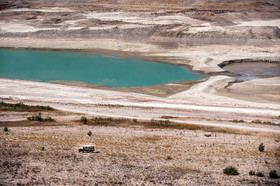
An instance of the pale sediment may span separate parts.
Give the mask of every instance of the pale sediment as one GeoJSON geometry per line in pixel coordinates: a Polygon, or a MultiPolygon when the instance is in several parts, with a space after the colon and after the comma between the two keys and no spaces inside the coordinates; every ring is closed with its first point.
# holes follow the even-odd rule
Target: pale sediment
{"type": "MultiPolygon", "coordinates": [[[[158,95],[164,97],[169,96],[174,101],[180,99],[203,105],[224,105],[230,107],[237,105],[249,107],[278,109],[278,85],[268,83],[265,88],[274,90],[267,95],[263,87],[258,88],[255,92],[251,91],[250,94],[257,93],[262,97],[261,101],[246,98],[243,92],[234,88],[234,97],[229,90],[237,80],[229,76],[215,76],[219,74],[230,75],[218,65],[225,61],[249,59],[260,59],[264,60],[279,59],[280,48],[279,43],[280,33],[279,28],[280,24],[279,19],[280,12],[277,4],[271,3],[225,3],[215,2],[215,6],[208,5],[207,10],[203,2],[197,3],[192,3],[190,8],[187,4],[171,7],[170,11],[163,9],[152,12],[150,8],[141,10],[142,6],[135,6],[130,4],[125,8],[121,5],[106,3],[99,6],[88,6],[92,8],[82,6],[76,7],[72,5],[66,9],[57,9],[52,6],[62,6],[60,2],[44,9],[40,7],[42,2],[30,5],[32,9],[7,9],[0,12],[0,24],[2,25],[0,33],[0,47],[9,48],[65,50],[74,50],[103,53],[113,55],[136,57],[188,67],[193,71],[213,75],[210,79],[193,86],[170,85],[135,90],[119,90],[158,95]],[[106,7],[101,12],[99,7],[106,7]],[[226,6],[227,10],[218,8],[226,6]],[[171,90],[180,86],[176,91],[171,90]],[[120,9],[113,9],[116,5],[120,9]]],[[[116,98],[108,98],[108,103],[114,103],[116,98]]],[[[262,80],[254,80],[246,83],[254,83],[262,80]]],[[[43,95],[42,99],[47,99],[47,94],[43,95]]],[[[19,83],[13,80],[12,84],[19,83]]],[[[14,86],[10,91],[16,90],[14,86]]],[[[5,97],[9,96],[6,91],[5,97]]],[[[82,83],[75,83],[76,86],[82,83]]]]}
{"type": "Polygon", "coordinates": [[[1,152],[0,183],[4,185],[18,184],[89,185],[97,184],[104,185],[122,184],[127,185],[226,185],[277,184],[279,180],[268,178],[269,171],[279,167],[279,138],[280,126],[279,77],[250,80],[242,83],[219,66],[221,62],[247,59],[278,60],[280,56],[280,13],[278,0],[245,0],[227,1],[213,0],[209,1],[195,0],[187,1],[175,0],[169,1],[164,0],[142,1],[135,0],[77,1],[54,0],[46,1],[14,1],[4,0],[0,7],[0,47],[15,49],[69,50],[94,52],[123,57],[134,57],[188,67],[192,71],[210,74],[210,78],[193,82],[179,82],[166,85],[147,87],[114,89],[78,82],[60,82],[61,84],[47,83],[18,80],[0,79],[0,101],[11,102],[22,102],[32,105],[48,105],[61,110],[50,113],[43,112],[44,116],[49,114],[58,121],[53,124],[29,123],[25,120],[31,113],[0,112],[0,127],[9,126],[9,133],[0,132],[1,152]],[[88,118],[99,117],[128,118],[132,121],[150,122],[159,120],[163,123],[175,122],[185,127],[184,129],[168,128],[149,128],[148,124],[141,126],[134,122],[128,126],[122,126],[117,123],[113,126],[99,126],[92,123],[86,125],[79,122],[81,115],[88,118]],[[80,146],[93,142],[100,153],[92,154],[79,154],[77,150],[80,146]],[[237,167],[240,174],[236,176],[223,175],[223,168],[233,165],[237,167]],[[247,174],[250,170],[263,172],[265,177],[261,178],[247,174]],[[261,143],[265,143],[265,151],[260,153],[257,146],[261,143]],[[92,137],[86,134],[92,130],[92,137]]]}

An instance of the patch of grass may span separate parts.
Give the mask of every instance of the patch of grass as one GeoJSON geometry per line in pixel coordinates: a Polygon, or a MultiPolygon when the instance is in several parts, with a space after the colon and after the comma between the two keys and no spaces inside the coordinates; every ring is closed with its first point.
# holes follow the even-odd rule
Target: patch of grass
{"type": "Polygon", "coordinates": [[[34,115],[30,117],[27,117],[28,122],[29,121],[33,121],[46,122],[55,122],[55,119],[54,119],[49,116],[45,118],[42,118],[42,114],[40,112],[38,115],[34,115]]]}
{"type": "Polygon", "coordinates": [[[262,124],[262,121],[260,120],[252,120],[251,123],[260,124],[262,124]]]}
{"type": "Polygon", "coordinates": [[[259,177],[264,177],[264,176],[263,172],[260,172],[260,171],[256,173],[256,176],[259,177]]]}
{"type": "Polygon", "coordinates": [[[178,123],[172,122],[168,120],[158,120],[152,119],[149,121],[138,121],[138,119],[136,124],[135,120],[134,120],[123,118],[114,118],[108,117],[110,118],[102,117],[93,117],[90,119],[88,119],[84,117],[83,117],[79,120],[81,121],[85,124],[89,125],[100,126],[118,126],[122,127],[135,126],[135,124],[148,128],[154,128],[165,129],[170,128],[170,129],[191,130],[200,130],[210,132],[219,132],[223,133],[236,134],[251,135],[251,133],[249,132],[233,129],[224,128],[208,126],[202,126],[193,124],[183,123],[178,123]]]}
{"type": "Polygon", "coordinates": [[[32,106],[23,104],[22,102],[14,104],[8,103],[6,103],[2,101],[1,103],[0,101],[0,111],[8,111],[25,112],[29,112],[46,111],[52,111],[55,109],[49,106],[38,106],[40,105],[32,106]]]}
{"type": "Polygon", "coordinates": [[[64,126],[68,125],[64,122],[42,122],[30,121],[27,120],[23,121],[6,121],[4,122],[0,121],[0,127],[6,127],[4,126],[11,127],[33,127],[42,126],[43,123],[45,127],[46,126],[64,126]]]}
{"type": "Polygon", "coordinates": [[[275,179],[279,178],[279,176],[276,171],[277,170],[270,170],[269,175],[270,178],[275,179]]]}
{"type": "Polygon", "coordinates": [[[224,174],[229,175],[239,175],[239,173],[237,169],[238,168],[236,168],[232,166],[227,166],[229,167],[226,167],[223,171],[224,174]]]}
{"type": "Polygon", "coordinates": [[[251,123],[258,124],[271,125],[277,125],[277,123],[274,123],[270,121],[266,121],[256,120],[252,120],[251,123]]]}
{"type": "Polygon", "coordinates": [[[173,167],[173,171],[183,174],[194,173],[200,173],[200,171],[198,170],[193,169],[185,167],[173,167]]]}
{"type": "Polygon", "coordinates": [[[233,119],[235,120],[231,120],[231,122],[236,123],[243,123],[244,121],[245,120],[241,120],[233,119]]]}
{"type": "Polygon", "coordinates": [[[4,127],[3,131],[6,132],[10,131],[9,130],[8,127],[4,127]]]}
{"type": "Polygon", "coordinates": [[[108,126],[120,126],[126,124],[132,124],[132,120],[123,118],[118,119],[110,118],[112,117],[107,118],[99,117],[93,117],[92,119],[88,120],[88,124],[91,125],[108,126]]]}
{"type": "Polygon", "coordinates": [[[260,152],[263,152],[265,148],[264,144],[262,143],[261,143],[258,148],[260,152]]]}

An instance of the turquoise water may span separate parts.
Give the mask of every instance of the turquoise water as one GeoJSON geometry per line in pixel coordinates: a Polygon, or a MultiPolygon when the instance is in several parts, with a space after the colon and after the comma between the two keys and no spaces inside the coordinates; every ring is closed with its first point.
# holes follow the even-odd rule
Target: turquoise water
{"type": "Polygon", "coordinates": [[[191,72],[184,68],[162,63],[144,61],[137,59],[108,57],[89,53],[73,52],[49,51],[10,50],[1,49],[0,52],[0,77],[2,78],[17,79],[48,82],[53,81],[81,81],[93,84],[106,85],[112,87],[130,87],[156,85],[181,81],[201,79],[206,77],[191,72]]]}

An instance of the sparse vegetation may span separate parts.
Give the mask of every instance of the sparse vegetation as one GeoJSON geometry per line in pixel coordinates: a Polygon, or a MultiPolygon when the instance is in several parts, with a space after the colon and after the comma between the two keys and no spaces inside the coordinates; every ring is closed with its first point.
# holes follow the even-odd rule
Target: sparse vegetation
{"type": "Polygon", "coordinates": [[[255,175],[255,171],[251,170],[249,173],[249,175],[255,175]]]}
{"type": "Polygon", "coordinates": [[[83,117],[80,118],[80,121],[84,124],[85,124],[89,121],[88,120],[87,118],[83,116],[83,117]]]}
{"type": "Polygon", "coordinates": [[[56,120],[54,119],[49,116],[48,117],[44,119],[44,121],[49,122],[54,122],[56,120]]]}
{"type": "MultiPolygon", "coordinates": [[[[213,178],[223,184],[234,184],[249,185],[252,181],[266,183],[272,185],[279,180],[269,178],[269,170],[264,172],[265,177],[260,179],[260,177],[247,175],[250,170],[259,171],[249,167],[255,163],[255,167],[260,167],[264,165],[265,160],[272,164],[278,158],[273,155],[278,152],[277,148],[278,142],[273,139],[279,139],[276,134],[264,135],[234,135],[223,133],[211,133],[213,137],[217,134],[216,140],[204,140],[200,138],[206,133],[200,129],[195,131],[183,130],[173,130],[162,128],[150,128],[150,121],[140,121],[136,124],[130,119],[113,118],[111,123],[108,118],[97,118],[101,127],[93,127],[94,118],[88,116],[88,123],[84,126],[79,120],[81,116],[75,122],[71,121],[71,127],[67,126],[54,127],[49,122],[50,128],[46,125],[42,126],[39,122],[32,122],[24,121],[27,123],[33,123],[35,127],[21,127],[16,129],[14,135],[6,135],[3,131],[1,137],[11,139],[6,141],[1,147],[2,153],[1,155],[2,159],[15,163],[14,159],[20,155],[19,162],[23,162],[23,166],[16,170],[12,166],[10,177],[13,178],[14,172],[23,172],[28,169],[37,171],[37,175],[43,176],[50,171],[50,176],[45,180],[55,184],[67,182],[66,178],[55,183],[52,180],[51,175],[64,170],[65,166],[74,174],[84,178],[88,174],[88,170],[82,172],[80,169],[72,167],[83,167],[85,166],[97,168],[101,175],[109,172],[108,177],[113,178],[118,178],[115,174],[111,174],[113,165],[118,170],[125,172],[133,172],[130,178],[122,177],[124,184],[129,183],[133,180],[144,181],[136,176],[140,174],[144,175],[145,183],[149,184],[151,180],[155,183],[161,182],[163,177],[167,178],[165,183],[180,183],[175,181],[190,176],[193,183],[198,179],[202,180],[199,184],[211,184],[214,180],[209,180],[208,175],[209,168],[213,163],[212,159],[222,159],[232,152],[232,158],[227,159],[228,165],[236,166],[236,158],[241,158],[245,161],[249,161],[247,165],[242,165],[242,170],[249,170],[241,176],[228,176],[223,173],[223,169],[227,167],[220,163],[214,166],[211,170],[213,174],[213,178]],[[94,142],[101,152],[100,155],[83,155],[78,153],[77,147],[94,142]],[[270,147],[271,155],[270,153],[261,161],[254,162],[258,145],[262,142],[265,144],[271,141],[270,147]],[[29,158],[39,158],[37,162],[44,162],[47,160],[51,169],[45,170],[43,163],[35,166],[24,163],[24,159],[29,158]],[[234,143],[225,143],[225,139],[231,138],[234,143]],[[255,145],[255,152],[249,148],[255,145]],[[209,161],[204,161],[206,153],[209,161]],[[106,127],[102,122],[107,123],[110,127],[106,127]],[[225,175],[229,178],[227,180],[223,179],[225,175]],[[91,136],[88,135],[89,131],[93,132],[91,136]],[[104,160],[109,164],[104,165],[104,160]],[[82,125],[83,130],[79,130],[81,126],[82,125]],[[240,151],[241,146],[244,152],[240,151]],[[195,161],[192,157],[196,156],[195,161]]],[[[17,122],[15,121],[9,123],[3,122],[2,131],[5,126],[11,128],[9,124],[17,122]]],[[[101,177],[105,184],[109,184],[107,177],[101,177]]],[[[33,176],[34,172],[27,172],[25,176],[33,176]]],[[[62,121],[58,121],[55,125],[63,124],[68,122],[62,121]]],[[[16,182],[23,177],[15,177],[16,182]]],[[[171,123],[169,127],[174,127],[175,123],[171,123]]],[[[92,183],[89,177],[87,183],[92,183]]],[[[18,126],[23,125],[20,122],[18,126]]],[[[74,183],[75,179],[70,182],[74,183]]]]}
{"type": "Polygon", "coordinates": [[[256,176],[259,177],[264,177],[264,176],[263,172],[260,172],[260,171],[256,173],[256,176]]]}
{"type": "Polygon", "coordinates": [[[279,176],[276,171],[277,170],[270,170],[269,175],[270,178],[275,179],[279,178],[279,176]]]}
{"type": "Polygon", "coordinates": [[[229,167],[226,167],[223,171],[224,174],[229,175],[239,175],[239,173],[237,169],[238,168],[236,168],[232,166],[227,166],[229,167]]]}
{"type": "Polygon", "coordinates": [[[9,130],[8,127],[4,127],[3,131],[6,132],[10,131],[9,130]]]}
{"type": "Polygon", "coordinates": [[[136,123],[138,122],[137,119],[133,119],[133,122],[136,123]]]}
{"type": "Polygon", "coordinates": [[[168,128],[174,129],[189,130],[202,130],[210,132],[221,132],[225,133],[244,134],[249,134],[246,132],[238,131],[233,129],[229,130],[230,129],[224,129],[216,127],[208,127],[191,124],[185,123],[178,123],[172,122],[169,120],[158,120],[152,119],[149,121],[138,121],[138,119],[136,124],[134,120],[123,118],[114,118],[108,117],[110,118],[102,117],[93,117],[90,119],[84,118],[86,117],[81,117],[80,121],[88,125],[110,126],[124,126],[135,125],[135,124],[150,128],[159,128],[163,129],[168,128]]]}
{"type": "Polygon", "coordinates": [[[175,126],[174,124],[173,127],[172,126],[170,121],[168,120],[160,120],[158,121],[154,121],[153,124],[158,127],[161,128],[165,128],[172,127],[170,128],[176,127],[175,126]]]}
{"type": "Polygon", "coordinates": [[[262,124],[262,121],[260,120],[254,120],[252,121],[251,122],[251,123],[260,124],[262,124]]]}
{"type": "Polygon", "coordinates": [[[261,143],[258,148],[260,152],[263,152],[265,148],[264,144],[262,143],[261,143]]]}
{"type": "Polygon", "coordinates": [[[32,106],[23,104],[22,102],[14,104],[8,103],[6,103],[2,101],[1,103],[0,101],[0,111],[8,111],[25,112],[29,112],[46,111],[52,111],[55,109],[49,106],[38,106],[40,105],[32,106]]]}
{"type": "Polygon", "coordinates": [[[27,120],[32,121],[47,122],[55,122],[55,119],[54,119],[49,116],[45,118],[42,118],[42,114],[40,112],[38,115],[34,115],[30,117],[27,117],[27,120]]]}
{"type": "Polygon", "coordinates": [[[245,121],[243,120],[239,120],[235,119],[230,121],[233,121],[231,122],[238,123],[243,123],[245,121]]]}
{"type": "Polygon", "coordinates": [[[271,125],[277,125],[277,123],[274,123],[270,121],[264,121],[258,120],[254,120],[252,121],[251,122],[251,123],[258,124],[271,125]]]}

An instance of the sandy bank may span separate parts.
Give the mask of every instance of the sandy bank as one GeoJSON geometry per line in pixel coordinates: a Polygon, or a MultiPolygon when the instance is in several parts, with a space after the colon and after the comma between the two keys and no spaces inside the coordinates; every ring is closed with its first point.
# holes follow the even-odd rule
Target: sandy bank
{"type": "MultiPolygon", "coordinates": [[[[144,119],[142,120],[160,119],[164,116],[170,116],[175,118],[169,120],[179,122],[189,122],[200,125],[225,127],[236,128],[229,123],[218,124],[209,120],[238,120],[242,119],[246,121],[250,121],[258,119],[264,121],[270,121],[276,123],[280,122],[279,118],[280,112],[279,104],[266,104],[241,101],[231,98],[224,99],[220,96],[214,95],[214,89],[211,85],[211,82],[222,81],[226,78],[222,76],[217,78],[209,78],[211,79],[188,91],[194,91],[195,96],[189,96],[194,99],[182,99],[175,95],[170,98],[163,98],[134,93],[129,93],[80,87],[74,87],[47,83],[35,82],[16,80],[0,79],[0,98],[4,100],[15,101],[23,101],[29,104],[49,105],[55,108],[69,112],[87,114],[97,116],[118,117],[144,119]],[[208,86],[213,88],[207,88],[208,86]],[[200,89],[199,91],[195,89],[200,89]]],[[[247,129],[242,123],[243,129],[247,129]]]]}

